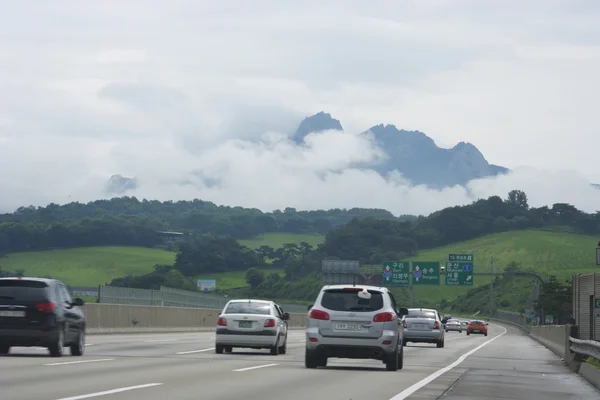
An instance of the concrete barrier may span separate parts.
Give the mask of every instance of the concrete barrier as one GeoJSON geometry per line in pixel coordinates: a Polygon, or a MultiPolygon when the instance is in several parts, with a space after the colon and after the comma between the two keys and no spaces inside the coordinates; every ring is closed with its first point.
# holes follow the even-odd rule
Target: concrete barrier
{"type": "MultiPolygon", "coordinates": [[[[83,306],[82,308],[86,316],[87,324],[86,329],[89,334],[110,333],[141,333],[164,332],[211,331],[216,328],[217,317],[222,309],[210,309],[150,306],[108,304],[94,304],[90,303],[83,306]]],[[[301,329],[306,327],[307,313],[290,313],[291,318],[288,322],[289,329],[301,329]]]]}
{"type": "Polygon", "coordinates": [[[570,325],[546,325],[542,326],[531,326],[530,336],[542,344],[562,358],[565,358],[569,346],[568,341],[570,330],[570,325]]]}

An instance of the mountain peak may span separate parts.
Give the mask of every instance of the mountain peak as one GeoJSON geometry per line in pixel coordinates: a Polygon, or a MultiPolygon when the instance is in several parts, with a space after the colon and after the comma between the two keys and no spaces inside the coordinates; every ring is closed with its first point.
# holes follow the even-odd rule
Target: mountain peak
{"type": "Polygon", "coordinates": [[[303,141],[304,137],[313,132],[319,132],[327,130],[343,130],[342,126],[340,121],[332,117],[332,115],[323,111],[303,119],[293,137],[296,142],[300,143],[303,141]]]}

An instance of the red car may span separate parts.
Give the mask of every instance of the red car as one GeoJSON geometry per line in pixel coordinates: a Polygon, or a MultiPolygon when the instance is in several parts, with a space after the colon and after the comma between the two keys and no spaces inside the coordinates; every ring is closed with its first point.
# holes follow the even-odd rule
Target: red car
{"type": "Polygon", "coordinates": [[[488,324],[483,321],[479,320],[473,320],[468,322],[466,334],[469,335],[472,333],[476,333],[483,334],[486,336],[488,335],[488,324]]]}

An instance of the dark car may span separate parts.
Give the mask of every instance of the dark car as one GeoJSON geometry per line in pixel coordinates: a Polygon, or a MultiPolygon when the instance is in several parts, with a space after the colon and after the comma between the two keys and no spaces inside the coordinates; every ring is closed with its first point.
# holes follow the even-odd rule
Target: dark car
{"type": "Polygon", "coordinates": [[[52,279],[30,278],[0,278],[0,354],[8,354],[11,347],[30,347],[34,346],[47,347],[52,357],[62,357],[64,347],[70,347],[71,355],[80,356],[84,354],[86,320],[83,312],[79,307],[84,304],[83,300],[77,298],[73,300],[67,288],[62,282],[52,279]]]}

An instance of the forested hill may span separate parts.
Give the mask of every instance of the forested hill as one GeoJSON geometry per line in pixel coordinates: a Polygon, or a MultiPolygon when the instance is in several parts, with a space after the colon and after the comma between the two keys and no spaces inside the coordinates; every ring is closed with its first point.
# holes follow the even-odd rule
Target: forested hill
{"type": "Polygon", "coordinates": [[[109,200],[99,200],[85,204],[76,202],[63,205],[51,204],[45,207],[21,207],[13,213],[0,215],[0,253],[38,249],[100,245],[128,245],[151,246],[160,241],[155,232],[167,230],[188,233],[208,233],[233,237],[237,239],[251,238],[263,233],[272,232],[301,233],[316,233],[325,234],[333,228],[341,226],[355,218],[372,217],[379,219],[403,221],[414,220],[413,216],[396,217],[388,211],[380,209],[363,209],[359,208],[306,211],[299,211],[291,207],[266,213],[259,210],[240,207],[217,206],[213,203],[200,200],[184,201],[167,201],[139,200],[134,197],[122,197],[109,200]]]}

